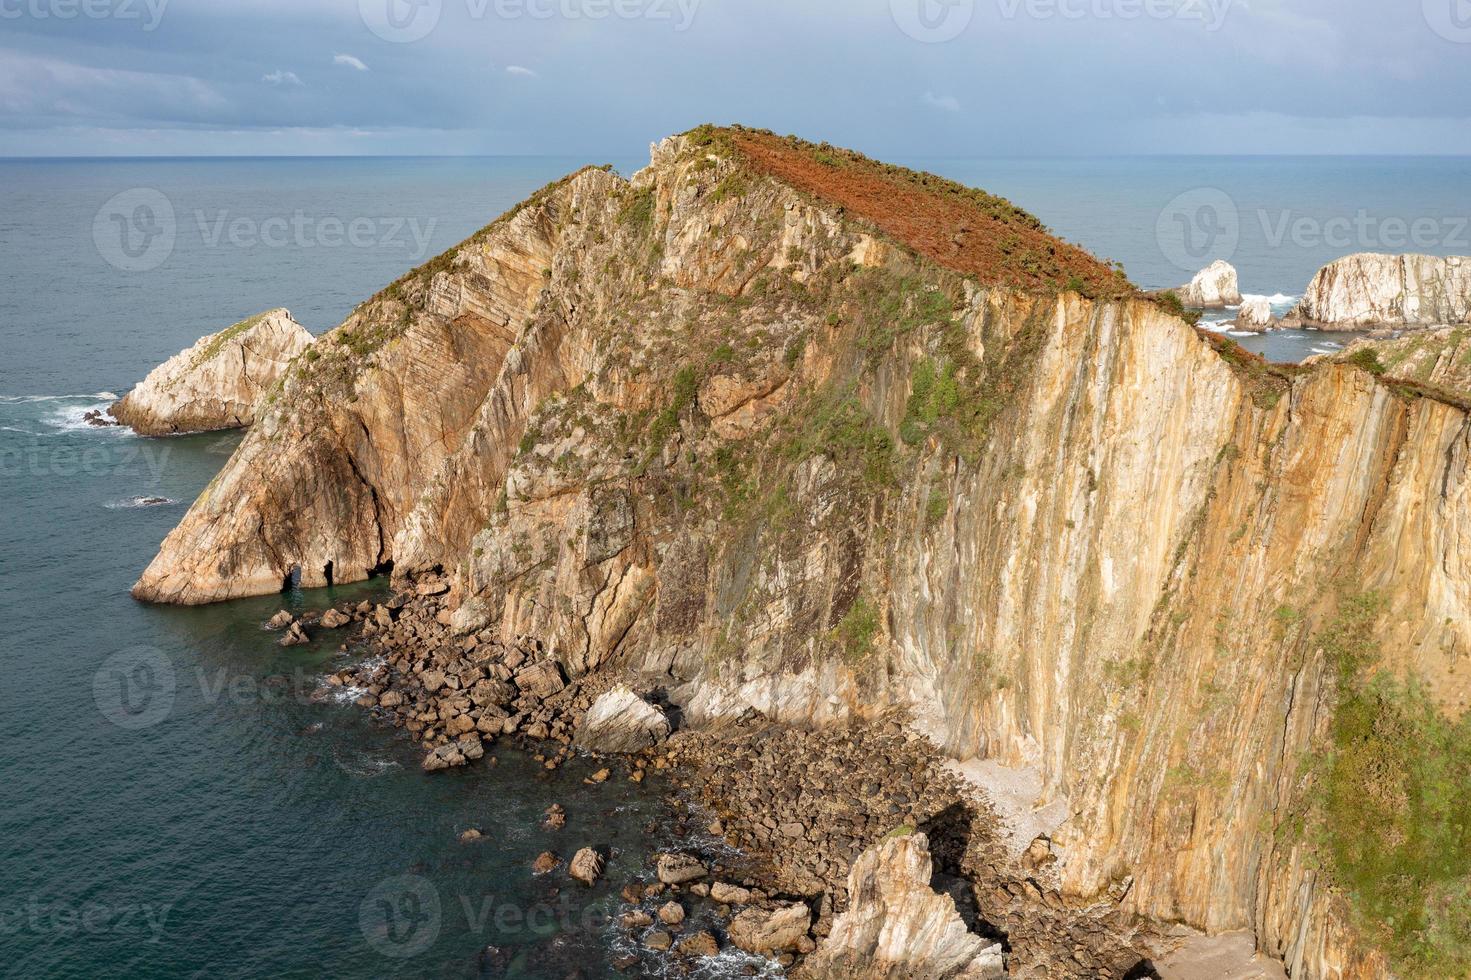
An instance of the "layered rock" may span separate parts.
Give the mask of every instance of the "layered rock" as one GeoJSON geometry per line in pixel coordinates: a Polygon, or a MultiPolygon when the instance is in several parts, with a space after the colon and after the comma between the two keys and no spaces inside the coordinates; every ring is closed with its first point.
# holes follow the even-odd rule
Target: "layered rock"
{"type": "Polygon", "coordinates": [[[1219,309],[1240,304],[1242,300],[1237,270],[1230,264],[1222,260],[1217,260],[1193,277],[1190,283],[1180,287],[1175,291],[1182,303],[1188,307],[1208,309],[1219,309]]]}
{"type": "Polygon", "coordinates": [[[313,336],[283,308],[253,316],[220,332],[206,336],[159,366],[108,411],[120,424],[131,427],[141,435],[157,436],[245,427],[252,424],[261,412],[268,392],[283,375],[293,360],[313,344],[313,336]]]}
{"type": "Polygon", "coordinates": [[[1301,815],[1347,679],[1329,641],[1352,594],[1382,597],[1357,639],[1377,668],[1419,677],[1448,714],[1464,712],[1471,692],[1454,663],[1471,641],[1471,490],[1467,410],[1445,394],[1389,384],[1358,362],[1277,371],[1142,299],[1110,292],[1110,269],[1034,243],[1035,228],[996,200],[830,150],[740,131],[701,131],[663,142],[632,182],[598,170],[579,173],[362,307],[283,382],[283,395],[167,541],[135,590],[141,597],[193,603],[274,590],[298,566],[305,585],[360,577],[392,560],[397,572],[447,569],[456,631],[536,638],[572,679],[600,667],[656,677],[692,724],[734,720],[752,711],[808,727],[902,711],[951,754],[1033,766],[1070,816],[1051,838],[1062,897],[1217,933],[1247,929],[1302,977],[1382,976],[1386,961],[1356,934],[1344,891],[1324,869],[1301,815]]]}
{"type": "Polygon", "coordinates": [[[590,751],[608,753],[632,753],[653,746],[670,734],[670,724],[663,712],[625,686],[620,686],[601,695],[588,711],[579,727],[576,741],[579,746],[590,751]]]}
{"type": "Polygon", "coordinates": [[[1363,253],[1343,257],[1317,272],[1292,315],[1308,322],[1338,329],[1358,329],[1383,326],[1394,327],[1459,324],[1471,321],[1471,257],[1444,257],[1363,253]]]}
{"type": "Polygon", "coordinates": [[[1270,301],[1264,297],[1252,297],[1243,300],[1234,325],[1239,330],[1246,330],[1256,332],[1264,332],[1274,324],[1274,315],[1272,311],[1270,301]]]}
{"type": "Polygon", "coordinates": [[[897,835],[862,854],[853,864],[849,878],[850,908],[835,918],[829,937],[804,964],[801,976],[816,980],[855,977],[937,980],[991,980],[1005,975],[1002,947],[968,930],[951,897],[935,892],[931,886],[932,867],[927,836],[921,832],[897,835]]]}

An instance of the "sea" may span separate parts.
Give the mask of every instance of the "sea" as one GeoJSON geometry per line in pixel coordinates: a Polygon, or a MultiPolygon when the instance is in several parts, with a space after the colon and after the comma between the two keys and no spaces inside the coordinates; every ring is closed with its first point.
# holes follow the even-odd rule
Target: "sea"
{"type": "MultiPolygon", "coordinates": [[[[610,917],[619,905],[614,883],[588,891],[560,875],[532,876],[536,854],[595,845],[610,849],[609,883],[631,879],[659,846],[719,847],[675,825],[663,780],[584,782],[596,764],[581,758],[553,772],[511,746],[494,746],[495,763],[427,777],[403,733],[380,726],[321,680],[357,656],[331,640],[283,650],[261,624],[280,607],[298,612],[384,593],[381,581],[186,609],[140,605],[127,591],[162,539],[239,443],[238,433],[147,440],[84,421],[197,337],[279,305],[317,333],[332,328],[361,300],[585,160],[521,157],[0,160],[0,633],[5,669],[0,701],[0,974],[31,977],[612,976],[627,946],[610,917]],[[554,801],[568,810],[566,830],[543,831],[540,815],[554,801]],[[484,839],[461,844],[459,834],[473,827],[484,839]]],[[[1153,289],[1178,285],[1216,257],[1234,262],[1246,293],[1268,296],[1285,312],[1321,264],[1356,250],[1466,254],[1471,160],[1458,158],[1189,158],[900,160],[1009,197],[1066,238],[1123,264],[1133,281],[1153,289]]],[[[1289,330],[1240,342],[1277,361],[1340,350],[1348,337],[1289,330]]],[[[750,962],[725,955],[696,976],[742,976],[750,962]]],[[[629,174],[641,161],[613,158],[629,174]]]]}

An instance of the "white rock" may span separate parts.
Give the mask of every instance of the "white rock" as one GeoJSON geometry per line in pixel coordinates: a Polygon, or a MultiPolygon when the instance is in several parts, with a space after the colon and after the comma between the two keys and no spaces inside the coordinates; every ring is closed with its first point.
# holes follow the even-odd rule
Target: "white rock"
{"type": "Polygon", "coordinates": [[[990,980],[1004,976],[1002,946],[990,943],[967,929],[951,897],[935,892],[930,885],[932,865],[927,836],[921,832],[882,841],[859,856],[848,874],[849,908],[834,919],[830,935],[804,965],[803,976],[815,978],[863,977],[872,978],[965,978],[969,980],[990,980]]]}
{"type": "Polygon", "coordinates": [[[1307,321],[1345,329],[1379,326],[1448,325],[1471,322],[1471,257],[1442,257],[1361,253],[1337,260],[1318,271],[1293,314],[1307,321]]]}
{"type": "Polygon", "coordinates": [[[659,743],[670,734],[671,726],[662,711],[639,696],[626,686],[618,686],[599,697],[585,715],[575,737],[576,745],[591,751],[607,753],[633,753],[659,743]]]}
{"type": "Polygon", "coordinates": [[[254,423],[261,400],[286,371],[292,359],[313,344],[313,336],[283,308],[258,315],[201,339],[150,372],[132,391],[108,409],[109,414],[142,435],[154,436],[245,427],[254,423]]]}
{"type": "Polygon", "coordinates": [[[1181,301],[1186,307],[1206,308],[1222,308],[1239,304],[1242,300],[1237,270],[1226,261],[1218,260],[1197,274],[1190,283],[1175,290],[1181,301]]]}
{"type": "Polygon", "coordinates": [[[1243,301],[1235,323],[1236,329],[1261,332],[1269,328],[1275,322],[1270,302],[1266,297],[1251,297],[1243,301]]]}

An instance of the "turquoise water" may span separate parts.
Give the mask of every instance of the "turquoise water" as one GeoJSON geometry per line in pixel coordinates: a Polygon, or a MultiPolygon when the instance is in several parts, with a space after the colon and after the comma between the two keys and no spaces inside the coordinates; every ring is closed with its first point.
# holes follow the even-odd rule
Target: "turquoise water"
{"type": "MultiPolygon", "coordinates": [[[[425,778],[412,745],[348,705],[312,699],[320,675],[341,663],[332,645],[282,650],[259,625],[277,607],[312,608],[377,586],[275,597],[196,609],[153,608],[133,602],[126,591],[167,532],[237,444],[233,434],[150,441],[79,422],[199,336],[264,308],[286,306],[313,331],[329,328],[366,296],[584,160],[304,160],[0,161],[0,569],[5,683],[0,686],[0,956],[14,975],[191,977],[503,975],[562,978],[577,964],[592,977],[608,973],[609,929],[593,915],[612,906],[610,887],[589,893],[528,873],[537,852],[598,844],[615,849],[612,881],[622,881],[670,831],[657,784],[584,786],[585,763],[548,777],[531,761],[498,745],[499,765],[425,778]],[[569,827],[555,836],[539,830],[538,815],[553,800],[568,807],[569,827]],[[173,214],[169,249],[159,248],[166,222],[157,194],[173,214]],[[462,846],[455,838],[472,826],[489,840],[462,846]]],[[[1249,234],[1257,209],[1307,209],[1324,221],[1345,207],[1452,218],[1467,207],[1468,161],[912,161],[1010,196],[1067,237],[1124,263],[1138,283],[1162,287],[1184,281],[1155,234],[1161,209],[1185,189],[1224,186],[1247,217],[1234,254],[1248,292],[1295,294],[1330,253],[1249,234]]],[[[1271,339],[1294,357],[1325,339],[1271,339]]]]}

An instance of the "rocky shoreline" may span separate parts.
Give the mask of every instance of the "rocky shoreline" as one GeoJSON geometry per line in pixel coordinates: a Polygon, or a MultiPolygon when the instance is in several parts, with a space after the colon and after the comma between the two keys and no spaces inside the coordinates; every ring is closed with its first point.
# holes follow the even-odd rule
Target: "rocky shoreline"
{"type": "MultiPolygon", "coordinates": [[[[1162,932],[1119,915],[1114,904],[1075,905],[1056,888],[1050,841],[1039,837],[1019,859],[1007,852],[996,815],[980,793],[944,765],[944,753],[896,717],[833,729],[811,730],[773,723],[757,712],[709,729],[677,729],[679,708],[664,701],[664,692],[608,668],[570,680],[532,637],[505,646],[489,630],[457,633],[444,577],[431,574],[381,602],[364,601],[297,618],[283,612],[266,624],[285,646],[311,642],[343,629],[341,651],[365,655],[358,663],[327,676],[324,690],[352,693],[354,702],[422,745],[426,773],[474,764],[504,740],[524,749],[550,771],[583,749],[603,756],[610,763],[589,779],[642,781],[648,771],[662,771],[681,792],[671,801],[682,827],[707,833],[743,857],[737,862],[700,859],[698,847],[658,855],[645,879],[602,883],[621,890],[620,926],[628,947],[614,961],[630,971],[647,955],[669,956],[680,970],[725,950],[763,956],[798,976],[851,976],[859,956],[866,976],[1148,977],[1140,967],[1167,945],[1162,932]],[[891,889],[903,874],[873,868],[894,841],[914,837],[902,858],[914,863],[917,848],[932,865],[917,893],[927,923],[936,920],[932,902],[954,919],[950,933],[906,942],[901,963],[874,963],[875,949],[830,949],[826,942],[858,899],[850,877],[866,859],[869,875],[891,889]],[[667,721],[661,731],[626,705],[631,697],[667,721]],[[623,705],[609,723],[583,725],[606,704],[623,705]],[[602,752],[609,741],[632,751],[602,752]]],[[[585,841],[569,860],[548,850],[528,873],[561,873],[590,887],[600,883],[604,858],[597,841],[585,841]]],[[[543,826],[556,829],[566,818],[553,806],[543,826]]]]}

